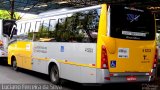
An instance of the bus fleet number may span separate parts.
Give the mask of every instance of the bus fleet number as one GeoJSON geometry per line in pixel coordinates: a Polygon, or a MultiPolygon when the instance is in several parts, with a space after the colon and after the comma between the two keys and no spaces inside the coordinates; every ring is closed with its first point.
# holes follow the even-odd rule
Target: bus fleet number
{"type": "Polygon", "coordinates": [[[85,48],[85,52],[92,53],[93,53],[93,48],[85,48]]]}

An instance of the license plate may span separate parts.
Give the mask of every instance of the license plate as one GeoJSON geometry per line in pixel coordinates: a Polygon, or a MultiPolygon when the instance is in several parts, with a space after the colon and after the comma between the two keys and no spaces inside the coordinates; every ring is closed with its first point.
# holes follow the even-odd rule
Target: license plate
{"type": "Polygon", "coordinates": [[[134,76],[128,76],[126,77],[127,81],[136,81],[138,79],[134,76]]]}

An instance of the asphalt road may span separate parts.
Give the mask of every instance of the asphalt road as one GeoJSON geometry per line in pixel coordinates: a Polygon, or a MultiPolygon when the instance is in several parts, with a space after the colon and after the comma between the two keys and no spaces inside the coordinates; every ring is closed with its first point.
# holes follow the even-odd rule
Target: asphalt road
{"type": "Polygon", "coordinates": [[[125,84],[127,83],[117,84],[107,84],[99,86],[92,85],[88,86],[87,86],[77,83],[65,80],[63,80],[63,84],[60,86],[54,85],[51,83],[50,82],[48,76],[43,74],[27,70],[21,69],[19,71],[15,71],[9,66],[3,63],[1,64],[0,65],[0,89],[7,90],[11,89],[14,90],[14,89],[19,90],[23,89],[27,90],[28,87],[28,89],[37,90],[39,89],[44,90],[48,90],[46,89],[55,90],[83,90],[85,89],[89,90],[93,89],[102,90],[160,90],[159,86],[160,84],[159,80],[155,83],[133,83],[125,84]]]}

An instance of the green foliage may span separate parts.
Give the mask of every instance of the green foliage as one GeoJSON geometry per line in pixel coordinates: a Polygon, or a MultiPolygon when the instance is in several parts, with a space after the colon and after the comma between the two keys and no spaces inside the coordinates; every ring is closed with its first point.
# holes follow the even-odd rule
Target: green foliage
{"type": "MultiPolygon", "coordinates": [[[[11,17],[10,12],[9,12],[5,10],[0,10],[0,19],[11,19],[11,17]]],[[[14,14],[14,19],[18,20],[21,19],[20,14],[16,12],[14,14]]]]}

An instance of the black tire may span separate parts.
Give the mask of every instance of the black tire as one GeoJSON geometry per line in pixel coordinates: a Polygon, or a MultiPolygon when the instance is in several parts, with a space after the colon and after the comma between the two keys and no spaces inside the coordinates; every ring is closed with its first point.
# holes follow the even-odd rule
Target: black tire
{"type": "Polygon", "coordinates": [[[12,69],[16,71],[18,71],[17,62],[15,58],[14,59],[12,62],[12,69]]]}
{"type": "Polygon", "coordinates": [[[55,65],[53,65],[50,69],[50,74],[49,72],[50,79],[53,84],[59,85],[61,83],[61,79],[59,77],[59,71],[57,66],[55,65]]]}

